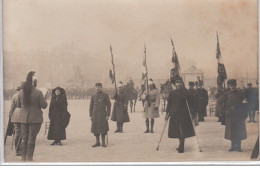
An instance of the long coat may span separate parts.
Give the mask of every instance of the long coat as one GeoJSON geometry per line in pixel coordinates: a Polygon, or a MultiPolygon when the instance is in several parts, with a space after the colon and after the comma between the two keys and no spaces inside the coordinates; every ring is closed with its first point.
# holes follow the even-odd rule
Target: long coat
{"type": "Polygon", "coordinates": [[[114,106],[113,107],[111,118],[112,121],[117,121],[119,123],[126,122],[130,122],[129,116],[127,110],[128,103],[128,99],[126,94],[123,90],[122,92],[118,94],[118,98],[115,98],[114,106]]]}
{"type": "Polygon", "coordinates": [[[188,90],[188,98],[190,98],[186,101],[190,101],[188,103],[191,115],[192,115],[192,118],[194,122],[195,126],[198,126],[198,112],[199,108],[198,101],[198,96],[196,90],[192,88],[191,88],[189,89],[188,90]]]}
{"type": "MultiPolygon", "coordinates": [[[[145,100],[144,105],[144,111],[145,109],[143,116],[145,118],[158,118],[159,116],[159,111],[160,99],[160,95],[158,90],[156,89],[154,89],[149,91],[149,98],[148,98],[150,103],[150,107],[149,108],[148,102],[149,101],[145,100]],[[155,109],[156,106],[159,109],[155,109]]],[[[144,91],[143,96],[142,94],[142,99],[145,99],[147,94],[148,94],[147,91],[148,90],[144,91]]]]}
{"type": "Polygon", "coordinates": [[[187,102],[189,102],[188,92],[186,88],[182,88],[171,91],[170,93],[167,101],[168,101],[166,112],[169,113],[170,117],[169,124],[168,133],[168,137],[171,138],[179,138],[181,137],[186,138],[190,137],[195,136],[195,131],[194,131],[191,119],[187,105],[187,102]],[[179,134],[182,133],[182,135],[179,134]]]}
{"type": "Polygon", "coordinates": [[[254,88],[250,87],[246,89],[245,92],[246,97],[248,101],[249,107],[249,111],[252,110],[250,111],[255,111],[256,109],[257,99],[258,95],[256,94],[258,94],[254,88]]]}
{"type": "Polygon", "coordinates": [[[225,135],[225,139],[232,140],[242,140],[247,138],[246,128],[245,121],[247,115],[246,113],[248,108],[248,104],[243,104],[242,101],[246,98],[244,94],[241,90],[237,89],[233,90],[235,91],[230,90],[226,92],[223,96],[220,101],[224,103],[227,114],[226,115],[226,120],[225,135]]]}
{"type": "Polygon", "coordinates": [[[9,112],[9,117],[11,118],[11,122],[14,123],[20,123],[21,121],[20,112],[21,114],[21,108],[18,108],[18,98],[19,100],[18,95],[19,93],[18,92],[14,94],[12,98],[11,107],[11,108],[9,112]]]}
{"type": "Polygon", "coordinates": [[[198,95],[199,101],[198,99],[199,109],[199,117],[203,117],[208,115],[207,114],[206,108],[208,104],[208,93],[206,89],[202,88],[199,88],[196,90],[198,95]]]}
{"type": "Polygon", "coordinates": [[[41,91],[35,88],[33,88],[31,92],[31,103],[29,106],[25,106],[23,102],[23,100],[24,94],[22,90],[19,92],[18,97],[18,107],[21,107],[21,115],[20,113],[21,119],[21,123],[42,123],[43,121],[43,113],[41,109],[43,109],[47,108],[47,103],[41,91]]]}
{"type": "Polygon", "coordinates": [[[109,129],[108,120],[107,122],[106,116],[110,116],[111,107],[111,103],[107,94],[102,91],[98,92],[94,95],[92,95],[89,109],[89,113],[92,121],[91,128],[91,132],[94,134],[106,134],[109,129]]]}
{"type": "MultiPolygon", "coordinates": [[[[47,139],[52,140],[65,140],[66,138],[66,133],[64,125],[63,125],[65,120],[64,117],[64,116],[67,111],[67,101],[65,96],[64,93],[61,92],[60,96],[56,97],[52,97],[49,109],[49,113],[50,125],[47,139]]],[[[55,89],[54,90],[55,92],[55,89]]]]}

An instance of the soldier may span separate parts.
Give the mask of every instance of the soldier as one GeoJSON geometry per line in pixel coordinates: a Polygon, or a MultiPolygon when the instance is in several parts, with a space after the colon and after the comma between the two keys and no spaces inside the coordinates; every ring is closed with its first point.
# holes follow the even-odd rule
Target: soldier
{"type": "Polygon", "coordinates": [[[21,149],[22,161],[32,161],[35,148],[35,146],[36,138],[40,130],[41,126],[43,122],[43,114],[41,109],[46,109],[47,107],[47,103],[43,95],[42,91],[36,89],[37,83],[37,79],[35,75],[35,72],[31,71],[27,76],[26,81],[24,85],[23,90],[19,92],[18,99],[18,107],[21,108],[21,115],[20,113],[21,121],[21,134],[22,138],[21,145],[21,149]]]}
{"type": "Polygon", "coordinates": [[[252,87],[252,83],[248,83],[248,87],[245,91],[245,94],[249,105],[248,114],[250,120],[247,122],[256,122],[255,119],[255,110],[257,102],[257,98],[258,96],[256,90],[252,87]]]}
{"type": "Polygon", "coordinates": [[[92,95],[90,104],[89,111],[92,123],[91,126],[91,131],[96,137],[96,143],[91,147],[96,147],[100,146],[100,141],[99,138],[101,133],[102,139],[102,147],[106,147],[105,140],[105,136],[109,130],[108,120],[110,115],[111,105],[108,95],[102,91],[102,84],[100,83],[96,83],[95,88],[96,86],[96,91],[97,91],[95,95],[92,95]]]}
{"type": "Polygon", "coordinates": [[[150,133],[148,132],[154,133],[153,126],[154,128],[154,118],[158,118],[159,117],[159,113],[160,97],[159,92],[156,87],[152,80],[150,79],[149,79],[148,83],[148,87],[149,93],[146,89],[144,92],[142,96],[142,99],[145,99],[144,106],[144,117],[146,120],[146,128],[147,128],[145,132],[143,133],[150,133]],[[149,130],[149,117],[151,120],[151,130],[149,130]]]}
{"type": "Polygon", "coordinates": [[[189,86],[188,95],[190,99],[189,100],[189,107],[192,118],[195,126],[198,126],[199,125],[198,120],[198,97],[197,93],[194,88],[195,85],[194,82],[189,82],[189,86]]]}
{"type": "Polygon", "coordinates": [[[123,84],[119,83],[118,88],[118,94],[115,94],[114,98],[115,100],[112,112],[111,120],[117,122],[117,128],[115,132],[116,133],[120,132],[121,134],[123,131],[123,123],[126,122],[130,122],[129,116],[127,110],[128,105],[128,101],[127,96],[124,90],[123,89],[123,84]]]}
{"type": "Polygon", "coordinates": [[[184,146],[185,138],[195,136],[195,131],[194,131],[191,119],[187,105],[187,102],[191,102],[189,99],[189,95],[187,90],[183,85],[182,81],[180,78],[176,78],[173,82],[176,87],[176,90],[172,90],[168,98],[168,102],[166,112],[166,120],[170,117],[168,133],[168,137],[171,138],[179,138],[179,146],[176,150],[180,153],[184,153],[184,146]]]}
{"type": "Polygon", "coordinates": [[[246,117],[247,105],[242,103],[246,103],[246,98],[244,94],[241,90],[236,88],[237,84],[235,79],[230,79],[228,82],[230,89],[224,93],[222,97],[221,96],[220,101],[224,103],[226,112],[226,120],[225,135],[225,139],[231,140],[231,149],[228,151],[235,151],[242,152],[241,147],[241,140],[246,139],[247,137],[245,122],[246,117]]]}
{"type": "Polygon", "coordinates": [[[199,122],[205,122],[204,117],[208,115],[207,114],[206,108],[208,104],[208,94],[207,90],[202,87],[202,82],[195,81],[197,82],[195,82],[196,86],[196,90],[198,95],[199,100],[198,98],[199,109],[198,112],[199,122]]]}
{"type": "Polygon", "coordinates": [[[20,146],[21,138],[21,118],[20,116],[21,108],[18,108],[18,96],[19,92],[23,87],[25,83],[26,82],[21,82],[20,86],[17,89],[17,93],[14,94],[12,98],[11,108],[9,114],[9,118],[11,119],[11,123],[13,123],[14,127],[15,142],[16,156],[21,156],[21,150],[20,146]]]}

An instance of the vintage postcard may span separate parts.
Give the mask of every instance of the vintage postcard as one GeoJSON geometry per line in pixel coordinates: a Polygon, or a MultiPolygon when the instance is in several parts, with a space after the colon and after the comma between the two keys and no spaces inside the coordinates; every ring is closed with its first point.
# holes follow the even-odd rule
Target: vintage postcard
{"type": "Polygon", "coordinates": [[[160,165],[205,164],[225,165],[234,164],[259,164],[259,134],[258,45],[259,35],[258,0],[100,0],[2,0],[2,7],[3,93],[1,118],[3,122],[1,144],[2,164],[11,165],[58,164],[81,164],[85,165],[106,164],[160,165]]]}

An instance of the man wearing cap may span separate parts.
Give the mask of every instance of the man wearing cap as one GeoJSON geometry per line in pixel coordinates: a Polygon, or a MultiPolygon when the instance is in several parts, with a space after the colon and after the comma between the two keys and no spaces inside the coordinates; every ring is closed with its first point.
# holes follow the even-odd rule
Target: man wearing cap
{"type": "Polygon", "coordinates": [[[189,114],[189,109],[187,105],[188,101],[190,103],[189,96],[187,89],[183,86],[183,81],[179,78],[175,78],[173,81],[174,86],[175,85],[176,89],[171,91],[168,98],[168,102],[166,110],[166,119],[167,121],[170,116],[168,132],[168,137],[171,138],[178,138],[179,140],[179,146],[176,150],[180,153],[184,153],[184,146],[185,138],[189,138],[190,137],[195,136],[195,131],[194,131],[190,115],[189,114]]]}
{"type": "Polygon", "coordinates": [[[116,121],[117,123],[117,128],[115,132],[116,133],[122,133],[123,131],[123,123],[126,122],[130,122],[129,116],[127,111],[128,103],[128,99],[126,94],[124,90],[123,89],[123,85],[124,84],[120,83],[118,85],[118,93],[115,94],[114,98],[115,100],[112,112],[111,119],[112,121],[116,121]]]}
{"type": "Polygon", "coordinates": [[[189,82],[188,97],[189,95],[189,107],[192,118],[195,125],[196,126],[198,126],[199,125],[198,120],[198,97],[197,93],[194,88],[194,84],[195,86],[194,82],[189,82]]]}
{"type": "Polygon", "coordinates": [[[11,107],[10,111],[9,112],[9,117],[11,120],[11,124],[12,122],[14,126],[15,144],[16,154],[17,156],[21,156],[21,150],[20,146],[21,140],[20,134],[21,136],[21,118],[20,116],[21,108],[18,108],[18,99],[19,92],[23,87],[25,82],[21,82],[20,86],[16,89],[17,91],[18,92],[14,94],[12,98],[11,107]]]}
{"type": "Polygon", "coordinates": [[[249,120],[248,122],[256,122],[255,119],[255,111],[257,99],[258,96],[256,90],[252,87],[252,83],[248,83],[248,85],[247,83],[248,87],[245,91],[245,93],[249,106],[248,112],[249,120]]]}
{"type": "Polygon", "coordinates": [[[97,94],[92,95],[89,109],[89,113],[91,118],[92,123],[91,126],[91,131],[96,137],[96,143],[91,147],[96,147],[100,146],[100,142],[99,138],[101,133],[102,141],[102,147],[106,147],[105,140],[105,136],[109,130],[108,120],[110,115],[111,105],[108,95],[102,91],[102,84],[100,83],[96,83],[95,87],[97,92],[95,93],[97,94]]]}
{"type": "Polygon", "coordinates": [[[207,90],[202,87],[202,81],[196,81],[195,83],[196,87],[196,91],[198,96],[198,109],[199,107],[198,112],[199,122],[203,122],[205,121],[204,118],[205,116],[206,118],[207,114],[206,108],[208,104],[208,94],[207,90]]]}
{"type": "Polygon", "coordinates": [[[244,94],[241,90],[236,88],[237,84],[235,79],[231,79],[229,80],[228,81],[228,85],[230,89],[224,93],[222,97],[221,96],[220,101],[224,103],[226,112],[226,120],[225,135],[225,139],[230,140],[231,140],[231,149],[228,151],[235,151],[242,152],[241,147],[241,140],[246,139],[247,137],[245,121],[247,114],[246,116],[247,110],[246,97],[244,94]]]}
{"type": "Polygon", "coordinates": [[[152,79],[149,79],[148,84],[148,90],[145,90],[141,97],[145,100],[144,105],[144,114],[143,116],[146,120],[146,131],[143,133],[150,133],[148,132],[154,133],[153,126],[154,128],[154,118],[159,118],[159,108],[158,110],[160,103],[160,97],[159,92],[154,84],[152,79]],[[151,129],[149,129],[149,119],[151,119],[151,129]]]}

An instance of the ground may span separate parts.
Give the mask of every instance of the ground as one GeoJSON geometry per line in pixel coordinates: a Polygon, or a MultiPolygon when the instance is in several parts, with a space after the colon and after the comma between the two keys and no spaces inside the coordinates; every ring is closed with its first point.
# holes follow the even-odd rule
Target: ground
{"type": "MultiPolygon", "coordinates": [[[[68,109],[71,114],[71,120],[66,130],[67,136],[67,140],[62,141],[63,146],[51,146],[52,141],[47,140],[47,134],[44,134],[45,130],[45,122],[49,122],[48,115],[48,108],[43,110],[44,122],[37,137],[36,146],[34,156],[34,163],[42,162],[46,163],[69,162],[85,163],[98,162],[156,162],[178,163],[204,161],[202,162],[215,161],[250,161],[250,156],[258,136],[258,124],[259,116],[256,117],[257,123],[248,123],[246,119],[247,135],[247,139],[242,141],[242,148],[243,152],[227,152],[230,147],[230,141],[224,139],[224,133],[225,127],[218,122],[216,117],[205,117],[206,122],[202,122],[196,128],[197,138],[203,151],[199,153],[198,143],[195,136],[185,140],[185,153],[180,154],[176,150],[178,143],[178,139],[169,139],[167,136],[168,131],[166,127],[160,146],[159,151],[156,150],[165,122],[165,113],[161,113],[160,118],[155,119],[155,125],[154,129],[155,133],[144,133],[146,128],[142,110],[142,104],[138,101],[136,105],[136,112],[129,114],[130,122],[124,124],[124,133],[113,133],[116,128],[116,123],[110,120],[109,121],[110,130],[108,134],[109,143],[107,148],[100,147],[94,148],[90,147],[95,143],[95,137],[90,132],[91,123],[88,112],[89,100],[69,100],[68,105],[68,109]]],[[[12,149],[12,137],[8,137],[4,150],[4,158],[6,163],[21,162],[21,157],[15,156],[15,152],[12,149]]],[[[8,122],[8,114],[10,107],[10,101],[4,101],[5,130],[8,122]]]]}

